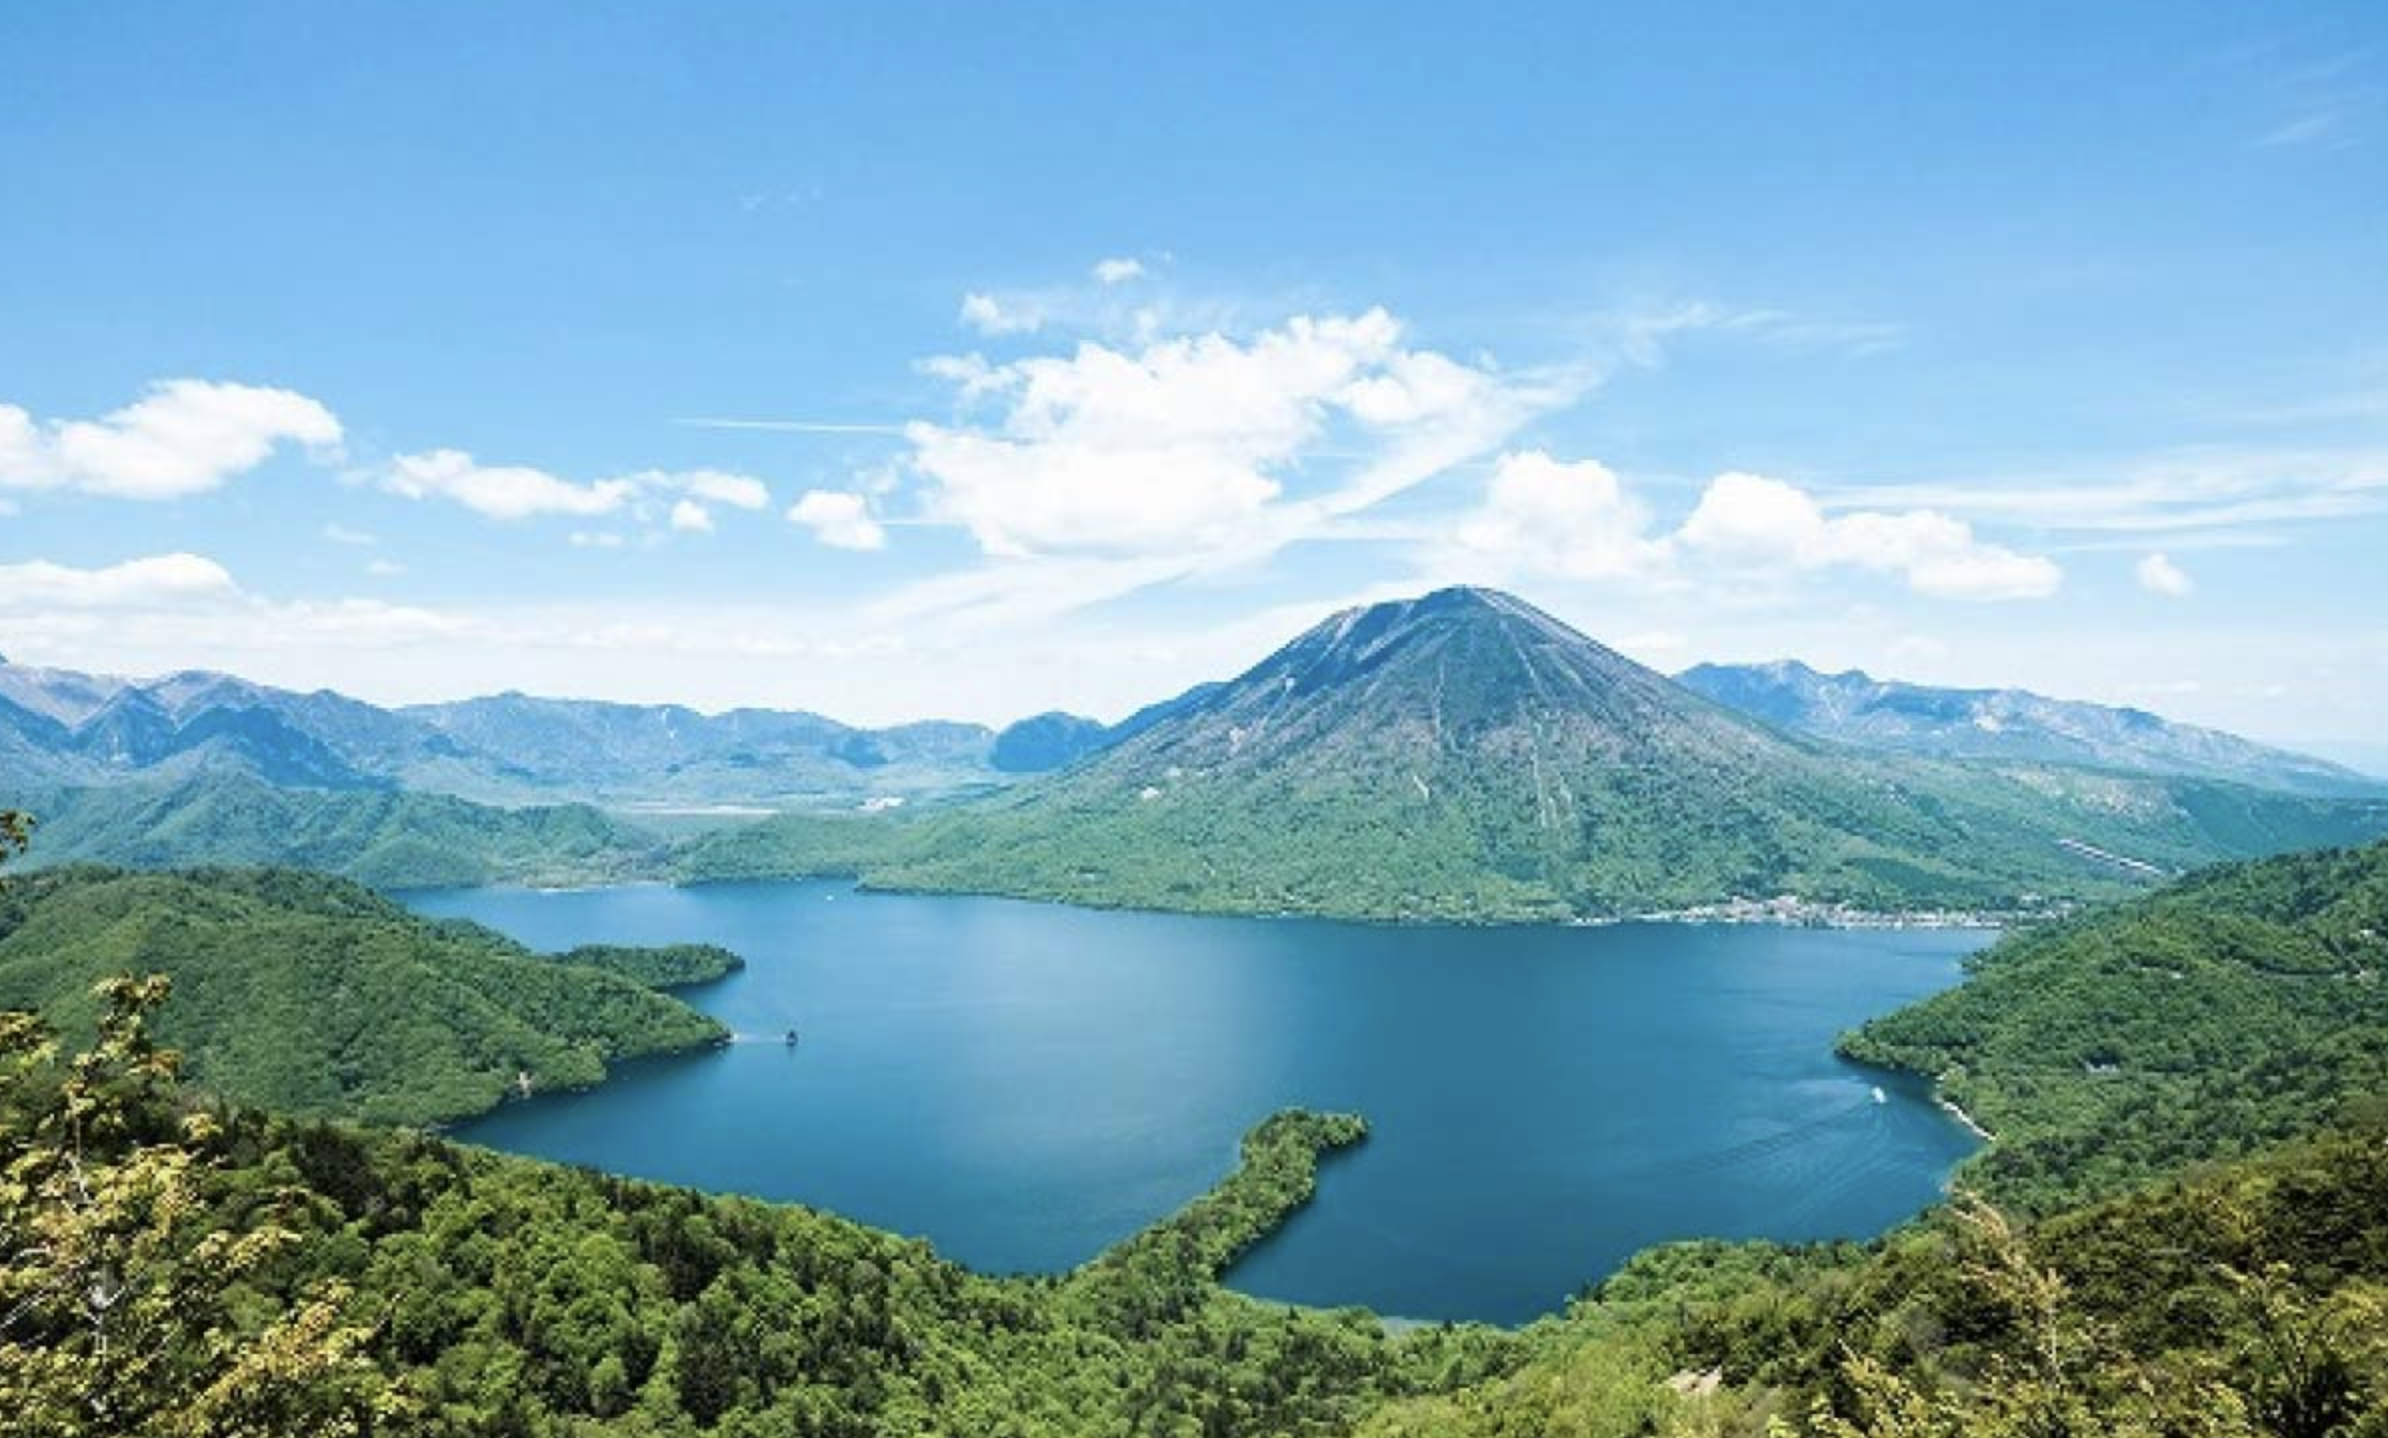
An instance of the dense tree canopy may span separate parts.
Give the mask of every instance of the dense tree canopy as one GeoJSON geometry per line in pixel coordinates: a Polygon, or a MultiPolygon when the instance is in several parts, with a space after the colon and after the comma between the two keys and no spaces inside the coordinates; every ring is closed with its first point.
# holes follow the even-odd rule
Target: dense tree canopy
{"type": "Polygon", "coordinates": [[[431,924],[354,883],[285,870],[216,870],[159,874],[66,868],[23,875],[0,890],[0,1005],[37,1009],[69,1033],[90,1033],[96,1011],[92,985],[113,974],[161,972],[175,980],[176,996],[156,1020],[163,1038],[186,1054],[191,1078],[216,1093],[288,1113],[425,1124],[480,1112],[517,1093],[594,1085],[616,1060],[712,1045],[727,1036],[719,1024],[647,984],[692,981],[724,972],[735,958],[718,949],[690,948],[654,953],[614,948],[549,960],[480,928],[431,924]]]}

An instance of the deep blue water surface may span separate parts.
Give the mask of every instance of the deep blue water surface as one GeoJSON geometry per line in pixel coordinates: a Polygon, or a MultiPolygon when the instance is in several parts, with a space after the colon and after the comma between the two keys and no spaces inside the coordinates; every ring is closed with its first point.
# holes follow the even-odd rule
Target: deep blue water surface
{"type": "Polygon", "coordinates": [[[1641,1246],[1688,1236],[1863,1237],[1928,1205],[1971,1140],[1916,1090],[1834,1058],[1838,1031],[1952,984],[1979,933],[1686,926],[1433,928],[1106,912],[992,899],[860,894],[837,882],[787,882],[552,893],[485,889],[414,896],[422,912],[473,917],[543,949],[588,942],[718,941],[749,959],[744,973],[685,996],[757,1042],[626,1067],[600,1089],[510,1106],[460,1131],[480,1144],[684,1184],[805,1202],[932,1241],[946,1254],[986,1270],[1058,1270],[1076,1264],[1196,1195],[1230,1168],[1240,1133],[1287,1104],[1360,1111],[1373,1137],[1324,1169],[1318,1201],[1234,1271],[1234,1286],[1265,1297],[1419,1317],[1520,1321],[1550,1310],[1641,1246]]]}

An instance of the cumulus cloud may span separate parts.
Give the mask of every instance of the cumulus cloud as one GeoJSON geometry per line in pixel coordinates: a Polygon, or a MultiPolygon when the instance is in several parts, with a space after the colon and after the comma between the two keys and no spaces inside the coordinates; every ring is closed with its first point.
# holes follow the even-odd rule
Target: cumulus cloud
{"type": "Polygon", "coordinates": [[[2135,568],[2136,580],[2145,591],[2169,598],[2182,598],[2190,594],[2195,586],[2190,576],[2163,552],[2152,552],[2140,559],[2135,568]]]}
{"type": "Polygon", "coordinates": [[[806,493],[786,512],[788,521],[810,528],[819,542],[832,547],[862,551],[878,550],[885,546],[885,530],[871,515],[866,499],[860,494],[812,489],[806,493]]]}
{"type": "Polygon", "coordinates": [[[678,529],[697,527],[687,516],[700,513],[709,529],[712,517],[699,500],[751,511],[769,506],[768,487],[753,477],[715,470],[676,471],[648,470],[585,482],[573,481],[534,467],[485,465],[465,451],[443,449],[397,456],[382,470],[381,483],[386,490],[413,499],[445,498],[492,519],[511,521],[547,516],[598,518],[618,515],[643,521],[663,520],[678,529]]]}
{"type": "Polygon", "coordinates": [[[266,461],[280,447],[292,443],[320,453],[332,451],[342,440],[342,427],[332,412],[318,401],[290,390],[177,378],[155,384],[138,400],[95,420],[38,420],[19,406],[0,404],[0,487],[71,490],[130,499],[169,500],[211,490],[266,461]]]}
{"type": "Polygon", "coordinates": [[[1685,521],[1668,533],[1655,531],[1648,511],[1613,472],[1595,461],[1563,461],[1537,451],[1505,454],[1496,463],[1480,504],[1455,525],[1451,543],[1429,553],[1430,569],[1448,573],[1674,584],[1714,571],[1745,576],[1851,569],[1899,575],[1914,591],[1936,597],[1972,600],[2039,598],[2055,592],[2063,576],[2054,563],[1980,539],[1966,523],[1936,511],[1852,509],[1834,513],[1800,487],[1761,475],[1733,472],[1714,477],[1685,521]]]}
{"type": "Polygon", "coordinates": [[[213,560],[186,551],[129,560],[103,567],[83,568],[41,560],[0,565],[0,610],[112,610],[217,601],[237,597],[239,590],[228,570],[213,560]]]}
{"type": "Polygon", "coordinates": [[[713,532],[715,526],[710,512],[702,505],[688,499],[682,499],[674,502],[669,515],[669,525],[674,531],[706,533],[713,532]]]}
{"type": "Polygon", "coordinates": [[[2052,561],[1981,540],[1964,521],[1934,510],[1855,510],[1830,516],[1811,494],[1785,481],[1734,471],[1714,478],[1677,537],[1689,550],[1723,564],[1754,569],[1818,570],[1843,567],[1901,574],[1914,591],[1936,597],[1979,600],[2042,598],[2054,593],[2062,582],[2061,570],[2052,561]]]}
{"type": "Polygon", "coordinates": [[[1496,463],[1482,505],[1457,526],[1458,546],[1470,561],[1499,571],[1587,580],[1607,580],[1651,574],[1668,561],[1668,546],[1648,535],[1649,514],[1610,469],[1594,460],[1563,462],[1541,451],[1504,454],[1496,463]]]}
{"type": "Polygon", "coordinates": [[[1141,261],[1132,257],[1113,257],[1100,260],[1093,267],[1091,273],[1097,282],[1106,286],[1121,284],[1141,277],[1147,272],[1141,261]]]}
{"type": "Polygon", "coordinates": [[[1371,487],[1394,491],[1426,476],[1381,463],[1425,435],[1441,440],[1465,431],[1458,459],[1479,451],[1517,422],[1511,396],[1493,373],[1402,345],[1401,324],[1381,308],[1352,316],[1298,316],[1245,340],[1212,331],[1122,349],[1087,340],[1069,354],[1032,357],[997,366],[975,358],[937,371],[1001,410],[990,424],[964,427],[922,422],[907,426],[910,469],[926,481],[929,517],[968,528],[986,553],[1004,556],[1055,554],[1131,555],[1211,550],[1254,538],[1285,489],[1283,476],[1331,433],[1365,447],[1359,474],[1379,469],[1371,487]]]}

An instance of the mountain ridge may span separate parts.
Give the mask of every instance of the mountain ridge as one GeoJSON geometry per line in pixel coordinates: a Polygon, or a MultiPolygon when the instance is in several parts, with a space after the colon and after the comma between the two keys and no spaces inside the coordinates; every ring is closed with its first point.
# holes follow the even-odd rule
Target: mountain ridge
{"type": "Polygon", "coordinates": [[[1860,668],[1827,674],[1793,658],[1750,664],[1700,664],[1676,674],[1677,682],[1722,704],[1789,730],[1840,743],[1946,757],[2033,759],[2148,773],[2193,774],[2297,792],[2344,795],[2388,793],[2388,783],[2326,760],[2207,727],[2169,720],[2142,709],[2052,698],[2026,689],[1931,686],[1873,676],[1860,668]]]}
{"type": "Polygon", "coordinates": [[[1872,909],[2016,908],[2123,893],[2146,878],[2218,859],[2388,832],[2388,804],[2271,795],[2211,781],[2116,775],[2062,766],[1870,756],[1754,721],[1626,658],[1513,595],[1457,587],[1330,615],[1230,681],[1188,694],[1137,733],[1043,780],[893,827],[828,829],[799,820],[708,836],[682,858],[694,877],[840,871],[884,887],[981,891],[1093,904],[1382,919],[1530,920],[1612,918],[1746,897],[1789,896],[1872,909]]]}
{"type": "Polygon", "coordinates": [[[865,729],[807,711],[745,707],[709,714],[684,706],[550,698],[510,692],[431,704],[379,707],[325,688],[301,693],[207,670],[181,670],[143,680],[0,662],[0,778],[20,784],[103,785],[134,779],[184,780],[218,769],[239,769],[288,787],[365,790],[398,788],[505,805],[583,801],[631,806],[735,800],[787,807],[846,807],[879,796],[936,797],[1002,784],[1073,759],[1109,728],[1074,715],[1044,714],[1001,729],[936,719],[865,729]],[[1035,740],[1035,730],[1064,720],[1074,738],[1059,750],[1035,740]]]}

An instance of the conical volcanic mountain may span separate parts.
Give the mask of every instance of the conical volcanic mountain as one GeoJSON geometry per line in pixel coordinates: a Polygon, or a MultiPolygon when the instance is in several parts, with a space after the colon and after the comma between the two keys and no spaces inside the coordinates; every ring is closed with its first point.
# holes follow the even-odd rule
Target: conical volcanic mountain
{"type": "Polygon", "coordinates": [[[2105,893],[2216,857],[2369,836],[2388,829],[2388,804],[2334,804],[2198,781],[2120,775],[2041,764],[1985,765],[1878,756],[1787,733],[1711,702],[1506,593],[1457,588],[1335,614],[1232,681],[1192,691],[1129,738],[1060,774],[994,799],[912,822],[856,865],[868,882],[1168,908],[1411,918],[1601,917],[1780,895],[1873,908],[2015,907],[2105,893]]]}

